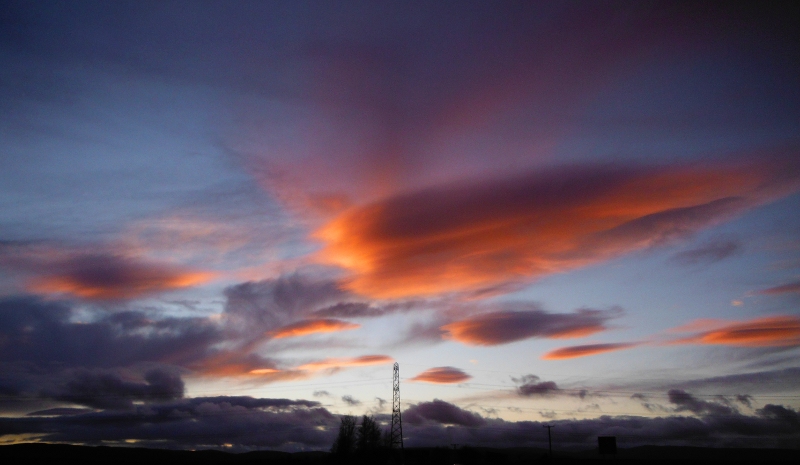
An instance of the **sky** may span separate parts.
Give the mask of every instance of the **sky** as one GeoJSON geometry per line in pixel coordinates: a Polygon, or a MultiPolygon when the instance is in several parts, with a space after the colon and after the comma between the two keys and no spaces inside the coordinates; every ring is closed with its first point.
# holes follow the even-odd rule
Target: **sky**
{"type": "Polygon", "coordinates": [[[797,448],[800,441],[800,44],[797,6],[789,2],[424,2],[20,1],[0,1],[0,443],[51,442],[179,448],[330,450],[342,415],[374,415],[385,429],[392,410],[392,365],[399,362],[405,446],[544,446],[547,424],[553,425],[554,448],[593,448],[596,436],[615,435],[621,448],[642,444],[797,448]]]}

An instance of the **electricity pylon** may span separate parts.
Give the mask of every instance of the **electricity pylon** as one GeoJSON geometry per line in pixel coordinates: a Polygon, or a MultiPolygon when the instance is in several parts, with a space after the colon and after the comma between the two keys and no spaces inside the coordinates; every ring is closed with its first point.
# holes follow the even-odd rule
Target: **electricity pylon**
{"type": "Polygon", "coordinates": [[[390,435],[390,447],[404,449],[401,417],[400,398],[399,365],[398,363],[394,363],[393,372],[393,398],[392,417],[390,435]]]}

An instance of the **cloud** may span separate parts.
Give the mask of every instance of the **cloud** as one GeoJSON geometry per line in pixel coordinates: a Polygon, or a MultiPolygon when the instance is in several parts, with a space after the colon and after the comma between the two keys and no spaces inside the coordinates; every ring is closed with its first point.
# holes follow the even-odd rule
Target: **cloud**
{"type": "Polygon", "coordinates": [[[344,318],[353,318],[376,317],[398,312],[406,312],[417,309],[421,307],[422,302],[418,301],[396,301],[394,302],[386,302],[378,305],[361,302],[341,302],[314,312],[315,316],[323,317],[344,318]]]}
{"type": "Polygon", "coordinates": [[[75,415],[93,412],[93,409],[85,408],[77,408],[61,407],[59,408],[54,408],[32,412],[26,414],[26,416],[56,416],[75,415]]]}
{"type": "Polygon", "coordinates": [[[205,357],[189,365],[191,369],[204,376],[221,377],[236,377],[257,378],[261,382],[268,382],[304,378],[309,375],[293,370],[282,370],[277,361],[255,353],[249,353],[246,348],[237,350],[209,350],[205,357]]]}
{"type": "Polygon", "coordinates": [[[754,395],[792,392],[800,382],[800,368],[795,367],[772,370],[764,370],[746,373],[685,380],[670,380],[663,383],[644,383],[638,382],[629,386],[634,389],[659,390],[665,390],[675,388],[705,392],[746,392],[754,395]]]}
{"type": "Polygon", "coordinates": [[[299,274],[290,274],[274,279],[243,283],[226,288],[224,292],[226,298],[225,314],[230,324],[243,332],[250,332],[259,337],[265,332],[290,324],[320,308],[340,302],[348,297],[348,293],[340,289],[334,281],[313,279],[299,274]]]}
{"type": "Polygon", "coordinates": [[[796,281],[798,282],[794,282],[778,286],[756,291],[756,294],[767,295],[777,295],[789,293],[800,293],[800,281],[796,281]]]}
{"type": "Polygon", "coordinates": [[[723,415],[729,415],[735,412],[732,408],[715,402],[711,402],[700,400],[685,391],[678,389],[672,389],[668,391],[668,398],[671,403],[676,405],[676,411],[690,411],[696,414],[723,415]]]}
{"type": "Polygon", "coordinates": [[[385,364],[395,362],[391,357],[383,355],[367,355],[353,358],[329,358],[304,364],[295,368],[298,370],[316,371],[333,369],[335,370],[353,367],[367,366],[385,364]]]}
{"type": "Polygon", "coordinates": [[[119,373],[111,372],[80,370],[72,374],[71,378],[56,391],[47,396],[57,400],[102,409],[116,409],[133,408],[133,401],[145,401],[170,400],[182,398],[184,394],[184,384],[179,375],[175,373],[159,369],[153,369],[146,372],[142,381],[124,379],[119,373]]]}
{"type": "Polygon", "coordinates": [[[539,173],[434,187],[402,195],[346,211],[316,232],[315,236],[327,244],[319,258],[349,270],[352,276],[342,284],[360,294],[391,298],[480,289],[573,269],[679,239],[752,207],[780,197],[798,189],[796,161],[785,159],[731,164],[653,167],[574,167],[539,173]]]}
{"type": "Polygon", "coordinates": [[[270,332],[271,336],[276,339],[281,338],[303,336],[313,334],[336,332],[357,329],[361,327],[359,324],[356,324],[334,319],[317,319],[313,320],[305,320],[285,326],[279,328],[270,332]]]}
{"type": "Polygon", "coordinates": [[[455,384],[465,382],[473,377],[459,369],[452,367],[436,367],[426,370],[409,380],[413,381],[440,384],[455,384]]]}
{"type": "Polygon", "coordinates": [[[440,328],[448,333],[444,337],[469,345],[482,345],[487,346],[504,344],[533,337],[550,338],[575,338],[584,337],[605,330],[604,322],[621,313],[620,309],[605,310],[580,309],[570,314],[555,314],[536,309],[537,310],[502,311],[486,313],[445,325],[440,328]]]}
{"type": "Polygon", "coordinates": [[[323,390],[317,390],[319,391],[314,391],[313,394],[314,397],[330,397],[331,394],[327,391],[323,390]]]}
{"type": "Polygon", "coordinates": [[[211,345],[222,340],[222,331],[215,323],[205,318],[167,318],[153,319],[143,312],[127,311],[99,314],[89,321],[74,321],[72,307],[64,302],[46,301],[30,296],[0,298],[0,362],[27,363],[39,366],[54,364],[62,368],[76,367],[105,368],[147,362],[181,365],[188,365],[205,357],[211,345]]]}
{"type": "Polygon", "coordinates": [[[520,378],[512,378],[513,381],[521,384],[516,388],[519,395],[527,397],[540,396],[547,396],[559,393],[561,390],[554,381],[541,381],[540,377],[533,375],[527,375],[520,378]]]}
{"type": "MultiPolygon", "coordinates": [[[[329,450],[338,429],[340,419],[313,401],[220,396],[194,398],[137,405],[127,410],[0,418],[0,430],[7,434],[37,434],[42,441],[93,444],[123,444],[125,440],[137,440],[140,446],[192,449],[217,447],[221,443],[229,443],[243,451],[255,446],[284,450],[329,450]]],[[[747,416],[734,411],[720,416],[709,412],[715,407],[696,405],[697,399],[677,395],[678,408],[695,407],[700,417],[672,415],[666,417],[608,416],[579,420],[548,420],[548,424],[556,424],[561,447],[587,448],[596,443],[597,435],[623,436],[630,447],[647,444],[719,447],[741,444],[744,440],[753,447],[792,447],[800,437],[800,413],[790,407],[768,404],[747,416]]],[[[440,399],[407,407],[403,414],[405,444],[410,447],[440,447],[456,442],[473,446],[504,447],[546,447],[547,435],[542,433],[542,423],[533,421],[507,421],[481,416],[440,399]]]]}
{"type": "Polygon", "coordinates": [[[773,419],[800,429],[800,412],[780,405],[768,404],[761,409],[757,409],[756,413],[764,418],[773,419]]]}
{"type": "Polygon", "coordinates": [[[361,405],[362,402],[354,398],[350,395],[344,395],[346,396],[342,396],[341,400],[350,406],[354,406],[361,405]]]}
{"type": "Polygon", "coordinates": [[[93,300],[119,300],[130,299],[203,284],[214,278],[215,274],[211,272],[124,256],[119,254],[103,252],[90,253],[85,251],[40,246],[36,247],[11,248],[0,254],[0,265],[34,276],[29,279],[27,287],[29,291],[47,294],[63,294],[79,298],[93,300]]]}
{"type": "Polygon", "coordinates": [[[403,422],[415,425],[419,425],[428,422],[432,422],[447,425],[455,425],[471,427],[484,425],[485,421],[479,414],[467,411],[447,402],[435,398],[434,401],[420,403],[410,407],[402,413],[403,422]]]}
{"type": "Polygon", "coordinates": [[[753,396],[749,395],[736,395],[736,400],[740,403],[748,407],[752,407],[753,396]]]}
{"type": "Polygon", "coordinates": [[[382,310],[374,307],[367,303],[361,302],[341,302],[316,311],[314,315],[322,317],[338,317],[349,318],[368,317],[379,316],[383,314],[382,310]]]}
{"type": "Polygon", "coordinates": [[[0,418],[0,429],[6,434],[19,434],[26,432],[43,435],[42,439],[49,442],[59,442],[93,444],[125,444],[125,440],[137,440],[140,447],[197,448],[204,445],[235,444],[240,447],[291,448],[301,444],[308,448],[327,449],[333,441],[339,422],[338,418],[313,401],[220,396],[216,397],[203,397],[137,405],[130,409],[104,411],[52,417],[34,416],[17,419],[0,418]]]}
{"type": "Polygon", "coordinates": [[[787,347],[800,346],[800,318],[793,316],[782,316],[764,317],[742,322],[731,322],[719,320],[693,322],[680,328],[684,330],[697,326],[716,327],[692,336],[671,341],[670,344],[690,344],[727,345],[745,347],[787,347]]]}
{"type": "Polygon", "coordinates": [[[575,358],[595,355],[613,351],[623,350],[638,346],[638,343],[603,343],[601,344],[591,344],[565,347],[548,352],[540,358],[547,360],[557,360],[575,358]]]}
{"type": "Polygon", "coordinates": [[[700,263],[712,263],[723,260],[741,251],[741,244],[733,240],[725,240],[719,239],[710,242],[699,247],[681,252],[673,256],[674,260],[683,265],[692,265],[700,263]]]}

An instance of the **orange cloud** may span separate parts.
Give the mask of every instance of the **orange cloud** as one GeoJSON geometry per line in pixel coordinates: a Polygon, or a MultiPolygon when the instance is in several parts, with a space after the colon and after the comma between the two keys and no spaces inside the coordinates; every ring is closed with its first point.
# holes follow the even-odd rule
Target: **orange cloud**
{"type": "Polygon", "coordinates": [[[106,255],[97,254],[77,256],[54,265],[56,272],[50,275],[34,279],[30,283],[28,287],[33,292],[70,294],[77,297],[95,300],[109,300],[134,298],[149,294],[193,286],[207,282],[214,278],[215,274],[210,272],[189,270],[173,266],[141,261],[115,255],[106,255]]]}
{"type": "Polygon", "coordinates": [[[203,376],[218,377],[231,377],[256,379],[260,382],[273,382],[303,379],[310,377],[310,373],[294,369],[280,369],[273,360],[266,359],[256,354],[245,353],[251,347],[247,346],[238,350],[222,351],[215,353],[190,366],[203,376]]]}
{"type": "Polygon", "coordinates": [[[279,328],[269,333],[274,338],[278,338],[295,337],[320,333],[326,333],[358,329],[361,325],[334,319],[316,319],[302,321],[279,328]]]}
{"type": "Polygon", "coordinates": [[[540,358],[547,360],[557,360],[575,358],[596,355],[608,352],[622,350],[637,346],[637,343],[608,343],[604,344],[592,344],[566,347],[554,350],[545,354],[540,358]]]}
{"type": "Polygon", "coordinates": [[[604,322],[617,314],[615,310],[609,311],[583,309],[571,314],[554,314],[539,310],[519,311],[501,311],[483,314],[444,325],[440,329],[446,332],[445,337],[465,344],[487,346],[504,344],[524,339],[536,337],[564,339],[584,337],[605,330],[604,322]]]}
{"type": "Polygon", "coordinates": [[[480,289],[568,270],[682,237],[742,211],[796,190],[798,181],[791,161],[747,165],[697,166],[646,169],[598,167],[591,169],[574,169],[432,188],[349,209],[314,233],[325,245],[319,260],[349,269],[351,277],[343,284],[352,291],[382,299],[480,289]]]}
{"type": "Polygon", "coordinates": [[[394,362],[393,358],[383,355],[367,355],[354,358],[330,358],[305,364],[297,367],[296,370],[301,370],[316,371],[330,369],[336,369],[375,365],[386,364],[394,362]]]}
{"type": "Polygon", "coordinates": [[[410,379],[412,381],[424,382],[438,384],[452,384],[464,382],[473,377],[454,367],[436,367],[427,370],[410,379]]]}
{"type": "Polygon", "coordinates": [[[731,323],[719,328],[703,332],[693,336],[672,341],[671,344],[697,344],[726,345],[750,347],[765,347],[800,346],[800,318],[793,316],[775,316],[761,318],[748,321],[731,323]]]}

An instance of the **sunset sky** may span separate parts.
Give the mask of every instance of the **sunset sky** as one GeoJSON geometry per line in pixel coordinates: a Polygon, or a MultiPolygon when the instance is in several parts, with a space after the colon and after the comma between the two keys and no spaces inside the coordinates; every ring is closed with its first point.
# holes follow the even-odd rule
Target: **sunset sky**
{"type": "Polygon", "coordinates": [[[791,3],[589,2],[11,1],[0,2],[0,444],[33,441],[188,448],[329,450],[342,414],[373,414],[385,425],[391,411],[393,362],[400,364],[405,446],[449,445],[540,446],[546,443],[545,423],[554,425],[554,446],[591,446],[597,435],[618,435],[621,448],[644,443],[797,447],[800,442],[800,44],[797,6],[791,3]]]}

